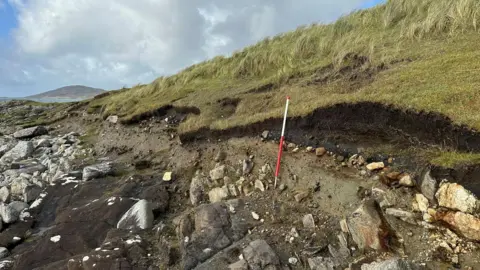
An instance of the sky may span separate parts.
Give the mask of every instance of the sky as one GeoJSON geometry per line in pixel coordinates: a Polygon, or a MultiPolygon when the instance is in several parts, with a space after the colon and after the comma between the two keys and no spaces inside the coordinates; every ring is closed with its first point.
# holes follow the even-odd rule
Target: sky
{"type": "Polygon", "coordinates": [[[142,83],[148,83],[160,76],[173,74],[190,65],[218,55],[226,55],[267,37],[315,22],[328,23],[354,10],[373,6],[383,1],[378,0],[214,0],[67,0],[0,0],[0,96],[19,97],[35,94],[68,85],[85,85],[109,90],[142,83]]]}

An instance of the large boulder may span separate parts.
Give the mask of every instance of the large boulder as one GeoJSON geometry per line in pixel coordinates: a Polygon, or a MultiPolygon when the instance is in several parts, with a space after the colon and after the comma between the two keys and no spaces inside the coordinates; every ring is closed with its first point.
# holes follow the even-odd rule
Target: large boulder
{"type": "Polygon", "coordinates": [[[117,224],[117,228],[121,229],[130,230],[147,229],[152,227],[154,218],[152,210],[150,205],[148,201],[144,200],[140,200],[134,205],[125,213],[117,224]]]}
{"type": "Polygon", "coordinates": [[[0,204],[0,215],[2,218],[3,222],[8,223],[6,224],[13,223],[18,220],[19,217],[22,210],[28,207],[28,205],[22,202],[12,202],[8,205],[3,203],[0,204]]]}
{"type": "Polygon", "coordinates": [[[1,188],[0,189],[0,201],[4,203],[7,203],[10,199],[10,189],[9,191],[8,187],[4,186],[1,188]]]}
{"type": "Polygon", "coordinates": [[[462,186],[458,184],[452,183],[446,183],[441,185],[437,193],[436,192],[436,197],[440,206],[448,208],[455,210],[459,210],[466,213],[473,213],[476,211],[478,202],[476,196],[462,186]]]}
{"type": "Polygon", "coordinates": [[[435,219],[446,223],[458,233],[471,240],[480,241],[480,219],[472,215],[460,212],[456,212],[450,211],[444,212],[438,211],[435,216],[435,219]]]}
{"type": "Polygon", "coordinates": [[[387,250],[391,239],[393,235],[390,230],[390,227],[383,216],[382,210],[374,200],[367,200],[352,214],[346,219],[347,221],[348,229],[354,241],[361,250],[369,249],[370,248],[376,250],[387,250]]]}
{"type": "Polygon", "coordinates": [[[113,165],[111,162],[105,162],[107,163],[103,163],[85,167],[83,170],[83,180],[86,181],[90,180],[107,176],[113,174],[114,170],[113,165]]]}
{"type": "Polygon", "coordinates": [[[23,198],[25,203],[29,203],[35,201],[39,196],[42,191],[42,188],[36,185],[29,185],[25,187],[23,191],[23,198]]]}
{"type": "Polygon", "coordinates": [[[34,150],[34,149],[33,145],[31,141],[21,141],[16,144],[17,145],[4,154],[0,161],[5,164],[6,163],[10,163],[24,159],[25,159],[31,156],[34,150]]]}
{"type": "Polygon", "coordinates": [[[392,259],[380,262],[375,262],[368,264],[364,264],[361,266],[361,270],[413,270],[420,269],[419,267],[414,264],[407,261],[399,258],[394,258],[396,259],[392,259]]]}
{"type": "Polygon", "coordinates": [[[18,139],[32,138],[38,136],[44,135],[48,133],[48,130],[43,126],[37,126],[33,127],[20,130],[14,133],[13,136],[18,139]]]}
{"type": "Polygon", "coordinates": [[[177,234],[180,240],[183,263],[183,269],[191,269],[215,255],[221,250],[244,237],[253,221],[249,210],[244,208],[242,200],[230,200],[232,201],[200,205],[191,212],[182,216],[175,222],[177,225],[177,234]],[[235,214],[230,214],[231,209],[234,209],[235,214]]]}
{"type": "Polygon", "coordinates": [[[243,256],[247,262],[251,270],[276,269],[280,269],[280,261],[277,255],[269,245],[263,240],[256,240],[250,243],[243,251],[243,256]]]}

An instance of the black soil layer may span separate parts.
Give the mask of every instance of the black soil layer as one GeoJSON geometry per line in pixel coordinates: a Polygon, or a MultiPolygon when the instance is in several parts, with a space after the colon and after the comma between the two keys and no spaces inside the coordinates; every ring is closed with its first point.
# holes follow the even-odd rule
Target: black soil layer
{"type": "MultiPolygon", "coordinates": [[[[299,144],[315,146],[321,143],[320,138],[325,138],[333,134],[360,137],[368,141],[385,142],[397,141],[409,145],[415,144],[434,145],[462,151],[480,152],[480,133],[465,126],[456,125],[446,116],[435,113],[417,112],[410,110],[403,110],[377,103],[367,102],[351,104],[344,103],[329,107],[317,109],[309,115],[302,117],[288,117],[286,139],[299,144]]],[[[283,118],[271,118],[251,125],[237,127],[225,130],[212,130],[207,128],[194,132],[182,134],[181,139],[185,142],[191,142],[196,140],[251,136],[253,134],[259,134],[265,130],[271,131],[274,137],[278,137],[283,118]]]]}

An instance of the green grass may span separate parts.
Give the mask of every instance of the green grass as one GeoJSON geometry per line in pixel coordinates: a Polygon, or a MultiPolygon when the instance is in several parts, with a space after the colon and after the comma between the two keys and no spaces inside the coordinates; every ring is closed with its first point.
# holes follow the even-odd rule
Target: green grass
{"type": "Polygon", "coordinates": [[[432,159],[430,161],[431,164],[448,168],[454,168],[460,166],[466,166],[471,165],[480,164],[480,154],[476,153],[464,153],[458,152],[452,151],[454,152],[443,152],[432,155],[432,159]]]}
{"type": "Polygon", "coordinates": [[[105,116],[117,114],[125,121],[168,104],[176,106],[196,106],[202,111],[200,115],[190,117],[178,127],[181,133],[194,131],[201,128],[222,129],[248,124],[272,117],[281,117],[286,94],[292,97],[290,116],[303,116],[318,108],[345,102],[351,103],[367,101],[392,105],[398,108],[441,113],[449,117],[456,123],[480,129],[480,53],[478,46],[480,39],[478,28],[480,12],[480,0],[390,0],[385,4],[369,9],[354,12],[331,24],[303,26],[293,31],[269,38],[235,53],[230,57],[219,56],[188,68],[172,76],[159,78],[149,84],[138,85],[130,89],[124,88],[111,95],[90,101],[90,112],[100,112],[105,116]],[[222,117],[223,111],[216,101],[227,97],[241,99],[233,115],[222,117]],[[353,79],[341,72],[342,68],[351,66],[358,75],[366,74],[383,64],[387,69],[378,73],[373,72],[373,80],[359,78],[353,79]],[[251,90],[267,84],[275,85],[271,91],[256,93],[251,90]],[[360,66],[356,66],[351,55],[358,55],[368,59],[360,66]],[[327,78],[327,83],[307,84],[318,77],[327,78]]]}

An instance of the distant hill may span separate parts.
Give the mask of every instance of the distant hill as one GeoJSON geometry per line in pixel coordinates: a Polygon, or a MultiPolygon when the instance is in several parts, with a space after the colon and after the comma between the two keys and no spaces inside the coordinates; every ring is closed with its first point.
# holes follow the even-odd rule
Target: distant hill
{"type": "Polygon", "coordinates": [[[99,94],[106,92],[106,91],[102,89],[94,88],[78,85],[74,85],[72,86],[68,86],[49,91],[35,95],[25,97],[25,99],[43,100],[44,99],[86,99],[91,98],[99,94]]]}

